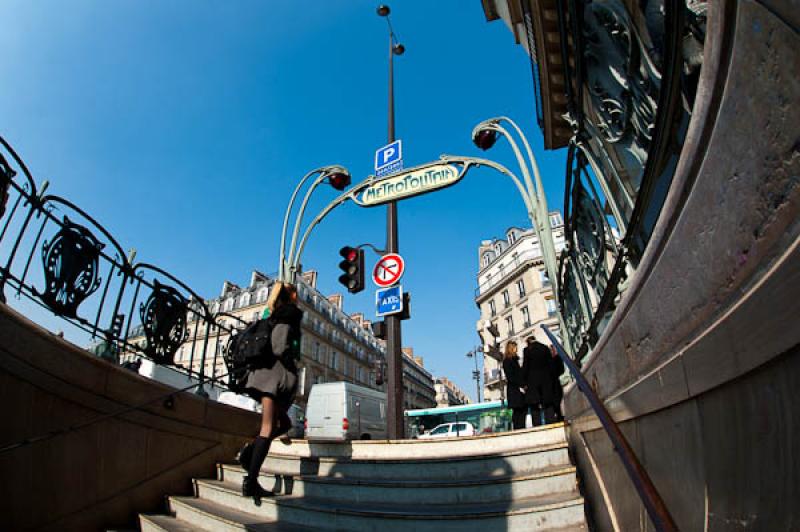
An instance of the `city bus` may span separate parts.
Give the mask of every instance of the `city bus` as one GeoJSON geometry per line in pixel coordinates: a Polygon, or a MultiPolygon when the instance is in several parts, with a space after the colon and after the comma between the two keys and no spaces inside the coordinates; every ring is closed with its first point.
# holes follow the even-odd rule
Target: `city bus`
{"type": "Polygon", "coordinates": [[[434,408],[409,410],[405,411],[406,433],[408,437],[415,438],[424,432],[429,431],[438,425],[445,423],[464,421],[471,423],[479,434],[511,431],[511,411],[503,401],[498,400],[481,403],[434,408]]]}

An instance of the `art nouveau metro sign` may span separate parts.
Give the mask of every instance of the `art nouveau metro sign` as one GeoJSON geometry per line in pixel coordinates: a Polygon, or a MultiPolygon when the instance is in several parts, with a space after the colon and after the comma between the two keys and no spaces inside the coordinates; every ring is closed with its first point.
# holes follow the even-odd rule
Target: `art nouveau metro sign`
{"type": "Polygon", "coordinates": [[[417,167],[409,170],[374,182],[365,188],[355,201],[362,206],[375,206],[441,189],[457,183],[463,175],[455,166],[448,164],[434,163],[417,167]]]}

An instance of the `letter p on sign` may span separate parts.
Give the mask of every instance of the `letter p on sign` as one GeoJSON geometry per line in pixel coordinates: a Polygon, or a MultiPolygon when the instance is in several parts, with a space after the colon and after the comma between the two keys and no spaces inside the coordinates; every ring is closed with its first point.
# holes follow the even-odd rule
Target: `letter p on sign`
{"type": "Polygon", "coordinates": [[[402,159],[402,145],[401,140],[398,140],[377,150],[375,154],[375,170],[376,172],[386,166],[402,159]]]}

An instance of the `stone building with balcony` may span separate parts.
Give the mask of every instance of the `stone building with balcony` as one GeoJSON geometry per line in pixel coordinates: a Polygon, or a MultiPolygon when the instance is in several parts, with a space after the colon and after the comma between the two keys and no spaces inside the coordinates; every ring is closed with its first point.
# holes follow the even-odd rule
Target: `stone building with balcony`
{"type": "MultiPolygon", "coordinates": [[[[475,301],[480,311],[480,317],[477,322],[477,329],[484,346],[484,398],[488,401],[505,399],[505,380],[502,370],[502,353],[508,340],[516,340],[521,350],[527,338],[533,336],[544,342],[545,337],[539,326],[542,322],[558,335],[557,299],[546,272],[543,255],[535,231],[530,228],[511,227],[507,231],[504,239],[483,240],[478,250],[479,267],[475,301]]],[[[564,229],[561,214],[554,210],[549,215],[556,251],[560,252],[564,247],[564,229]]]]}
{"type": "Polygon", "coordinates": [[[446,377],[436,377],[434,386],[436,391],[436,407],[444,407],[468,404],[471,402],[468,396],[454,383],[446,377]]]}
{"type": "MultiPolygon", "coordinates": [[[[341,294],[324,295],[316,289],[317,272],[310,270],[303,274],[298,284],[298,303],[303,312],[299,390],[295,402],[304,409],[311,388],[314,384],[341,381],[349,382],[374,389],[385,390],[385,386],[376,383],[376,369],[379,364],[385,364],[385,343],[373,335],[370,321],[359,313],[348,315],[343,308],[344,300],[341,294]]],[[[193,373],[219,377],[221,382],[226,382],[227,371],[222,354],[230,339],[226,329],[235,328],[240,329],[262,316],[274,279],[257,271],[252,271],[249,285],[242,287],[225,280],[219,297],[205,302],[212,314],[221,313],[219,328],[211,324],[206,331],[206,321],[198,320],[195,312],[188,313],[188,328],[186,338],[175,354],[175,364],[193,373]]],[[[412,348],[403,348],[411,354],[404,357],[404,383],[406,408],[426,408],[436,403],[432,376],[424,369],[421,357],[414,357],[412,348]]],[[[145,340],[139,328],[135,328],[128,342],[141,345],[145,340]]],[[[121,363],[132,360],[139,355],[122,354],[121,363]]]]}
{"type": "Polygon", "coordinates": [[[409,410],[425,408],[431,408],[436,406],[436,391],[434,387],[434,379],[431,373],[424,368],[424,361],[422,357],[414,355],[414,349],[410,347],[402,347],[403,360],[404,409],[409,410]]]}

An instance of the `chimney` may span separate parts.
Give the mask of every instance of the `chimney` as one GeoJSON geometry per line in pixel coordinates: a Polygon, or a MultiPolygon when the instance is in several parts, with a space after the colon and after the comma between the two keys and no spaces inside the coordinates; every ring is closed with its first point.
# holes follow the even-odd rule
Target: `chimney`
{"type": "Polygon", "coordinates": [[[343,306],[343,296],[340,294],[332,294],[327,298],[329,302],[337,308],[337,309],[342,310],[343,306]]]}
{"type": "Polygon", "coordinates": [[[317,270],[309,270],[302,273],[302,278],[303,282],[312,288],[316,289],[317,277],[317,270]]]}

